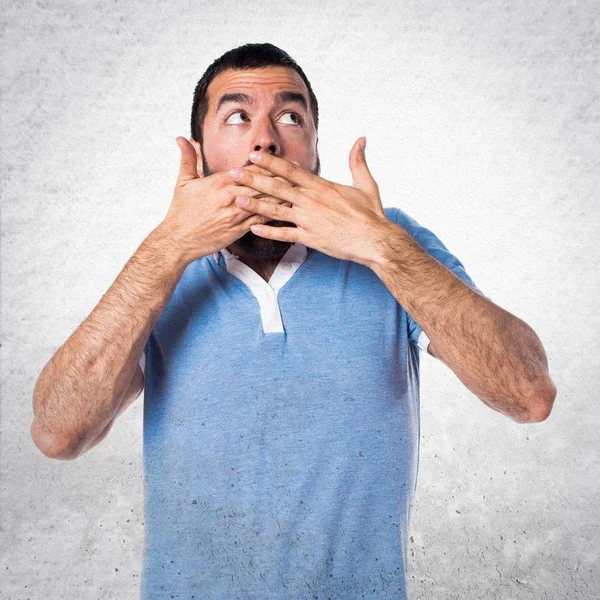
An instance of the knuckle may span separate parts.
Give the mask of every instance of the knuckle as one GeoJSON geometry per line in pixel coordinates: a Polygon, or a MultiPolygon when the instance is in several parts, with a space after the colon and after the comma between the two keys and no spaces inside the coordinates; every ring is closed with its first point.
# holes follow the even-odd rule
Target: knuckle
{"type": "Polygon", "coordinates": [[[274,191],[279,194],[287,190],[290,186],[289,184],[279,181],[274,181],[273,183],[274,191]]]}
{"type": "Polygon", "coordinates": [[[212,188],[218,190],[226,188],[231,182],[231,179],[227,173],[223,172],[218,172],[202,180],[205,181],[210,181],[212,188]]]}
{"type": "Polygon", "coordinates": [[[276,197],[280,192],[283,186],[282,182],[277,181],[273,181],[270,187],[269,194],[269,195],[274,196],[276,197]]]}
{"type": "Polygon", "coordinates": [[[240,207],[235,207],[231,206],[223,210],[223,216],[225,221],[229,223],[233,222],[239,219],[241,213],[247,212],[240,207]]]}
{"type": "Polygon", "coordinates": [[[229,195],[225,194],[219,194],[219,195],[216,202],[216,207],[219,209],[225,209],[229,208],[232,204],[232,199],[229,195]]]}
{"type": "Polygon", "coordinates": [[[262,215],[256,215],[248,219],[244,225],[242,225],[242,229],[249,230],[251,225],[258,225],[267,223],[270,219],[269,217],[266,217],[262,215]]]}
{"type": "Polygon", "coordinates": [[[298,168],[296,165],[289,163],[291,164],[286,164],[284,168],[285,174],[287,178],[292,178],[296,173],[298,168]]]}
{"type": "Polygon", "coordinates": [[[283,212],[284,212],[283,208],[281,204],[277,203],[278,204],[272,204],[270,210],[275,217],[278,218],[283,217],[283,212]]]}
{"type": "Polygon", "coordinates": [[[253,164],[245,168],[249,170],[257,173],[260,174],[273,177],[274,175],[272,172],[258,165],[253,164]]]}

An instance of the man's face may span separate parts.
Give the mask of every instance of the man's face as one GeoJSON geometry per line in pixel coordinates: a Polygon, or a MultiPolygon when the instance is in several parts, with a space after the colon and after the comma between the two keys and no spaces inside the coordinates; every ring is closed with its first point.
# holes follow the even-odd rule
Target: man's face
{"type": "MultiPolygon", "coordinates": [[[[320,174],[320,162],[316,146],[318,141],[307,88],[299,75],[292,68],[278,67],[269,67],[261,69],[241,70],[227,70],[215,77],[207,89],[208,109],[203,128],[203,147],[194,142],[197,153],[201,155],[204,176],[238,167],[248,166],[252,164],[248,157],[249,152],[259,150],[284,158],[315,174],[320,174]],[[240,97],[227,99],[230,94],[245,94],[249,100],[240,97]],[[304,98],[305,106],[294,96],[298,94],[304,98]],[[282,92],[293,93],[286,96],[279,97],[282,92]]],[[[262,238],[249,231],[230,246],[230,251],[248,258],[264,259],[279,257],[291,246],[290,242],[262,238]]],[[[274,220],[266,223],[271,226],[296,227],[292,222],[274,220]]]]}

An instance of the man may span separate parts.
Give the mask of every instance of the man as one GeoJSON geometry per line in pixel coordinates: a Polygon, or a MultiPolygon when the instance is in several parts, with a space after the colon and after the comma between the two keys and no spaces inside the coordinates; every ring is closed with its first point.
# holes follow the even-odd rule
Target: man
{"type": "Polygon", "coordinates": [[[487,405],[521,423],[543,421],[549,414],[556,394],[542,345],[530,327],[482,295],[459,262],[435,235],[398,208],[383,209],[376,182],[368,170],[362,138],[350,150],[351,187],[321,179],[317,147],[318,105],[306,76],[289,55],[270,44],[248,44],[224,54],[211,65],[196,88],[191,118],[192,139],[176,138],[183,158],[173,200],[165,220],[149,235],[96,308],[47,365],[36,383],[32,436],[47,456],[72,460],[105,438],[114,421],[144,388],[144,448],[145,534],[142,598],[405,598],[408,527],[418,465],[419,423],[419,348],[439,358],[487,405]]]}

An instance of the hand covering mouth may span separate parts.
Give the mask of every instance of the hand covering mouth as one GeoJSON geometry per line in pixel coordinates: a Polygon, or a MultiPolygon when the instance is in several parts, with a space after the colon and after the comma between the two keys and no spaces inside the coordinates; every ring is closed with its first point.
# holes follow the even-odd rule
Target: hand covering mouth
{"type": "MultiPolygon", "coordinates": [[[[287,207],[292,207],[292,203],[288,201],[280,200],[282,199],[274,198],[278,201],[277,203],[281,204],[287,207]]],[[[266,193],[262,193],[257,195],[253,198],[257,199],[261,199],[266,197],[270,197],[275,198],[266,193]]],[[[301,187],[297,184],[292,184],[292,187],[296,188],[301,187]]]]}

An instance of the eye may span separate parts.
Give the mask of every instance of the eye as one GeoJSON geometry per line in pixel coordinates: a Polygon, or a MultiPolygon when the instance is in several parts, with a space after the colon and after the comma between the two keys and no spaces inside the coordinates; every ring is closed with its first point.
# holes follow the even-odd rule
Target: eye
{"type": "Polygon", "coordinates": [[[291,123],[294,125],[298,125],[296,126],[302,125],[303,120],[302,119],[297,113],[293,112],[288,112],[281,116],[292,116],[296,119],[291,123]]]}
{"type": "MultiPolygon", "coordinates": [[[[247,122],[248,116],[246,112],[241,110],[237,110],[232,113],[226,118],[226,123],[231,124],[238,124],[247,122]],[[235,116],[239,116],[239,120],[231,120],[235,116]],[[245,117],[242,119],[242,115],[245,117]]],[[[286,116],[291,118],[291,123],[285,123],[297,126],[301,126],[303,123],[302,117],[298,114],[289,110],[288,112],[282,114],[282,117],[286,116]]]]}
{"type": "MultiPolygon", "coordinates": [[[[243,111],[239,110],[232,113],[227,117],[226,122],[232,124],[236,124],[240,122],[240,121],[234,122],[235,123],[230,123],[230,119],[235,115],[245,115],[247,119],[247,114],[243,111]]],[[[242,122],[246,122],[244,121],[242,121],[242,122]]]]}

